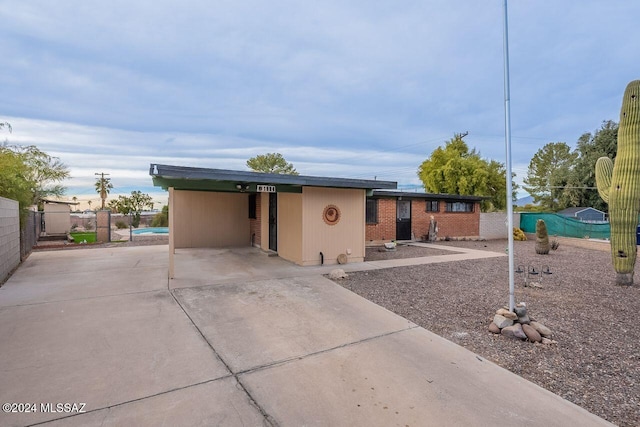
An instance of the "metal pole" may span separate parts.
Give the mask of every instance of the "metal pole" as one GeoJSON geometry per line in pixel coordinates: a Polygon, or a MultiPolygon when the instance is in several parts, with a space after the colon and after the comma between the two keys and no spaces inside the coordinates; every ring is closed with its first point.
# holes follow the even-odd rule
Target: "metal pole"
{"type": "Polygon", "coordinates": [[[514,289],[514,250],[513,227],[512,172],[511,149],[511,129],[510,106],[509,58],[508,37],[508,19],[507,0],[503,0],[504,18],[503,44],[504,58],[504,88],[505,110],[505,136],[506,158],[506,199],[508,222],[508,248],[509,270],[509,310],[513,311],[515,306],[514,289]]]}

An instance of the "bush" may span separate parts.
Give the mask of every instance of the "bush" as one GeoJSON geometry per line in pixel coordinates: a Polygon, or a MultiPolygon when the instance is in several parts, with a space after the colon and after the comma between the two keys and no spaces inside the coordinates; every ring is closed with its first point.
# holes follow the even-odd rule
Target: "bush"
{"type": "Polygon", "coordinates": [[[526,241],[527,239],[526,235],[525,234],[520,228],[514,227],[513,230],[513,236],[514,240],[519,241],[526,241]]]}
{"type": "Polygon", "coordinates": [[[151,227],[168,227],[168,206],[164,206],[161,212],[155,215],[151,223],[151,227]]]}
{"type": "Polygon", "coordinates": [[[123,221],[116,221],[116,223],[115,224],[117,229],[123,229],[128,228],[128,225],[123,221]]]}

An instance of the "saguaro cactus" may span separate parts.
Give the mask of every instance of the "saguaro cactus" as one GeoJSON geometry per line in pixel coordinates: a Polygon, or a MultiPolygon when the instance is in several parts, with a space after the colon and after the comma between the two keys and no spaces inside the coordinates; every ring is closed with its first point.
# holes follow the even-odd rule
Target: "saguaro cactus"
{"type": "Polygon", "coordinates": [[[623,99],[618,134],[617,152],[615,164],[608,157],[601,157],[596,164],[596,180],[598,192],[602,198],[609,206],[609,211],[611,234],[611,251],[614,268],[617,274],[616,283],[623,285],[632,285],[634,269],[637,254],[636,233],[640,206],[640,79],[628,83],[623,99]]]}
{"type": "Polygon", "coordinates": [[[543,219],[538,219],[536,223],[536,241],[535,250],[537,254],[548,254],[550,250],[550,246],[546,224],[543,219]]]}

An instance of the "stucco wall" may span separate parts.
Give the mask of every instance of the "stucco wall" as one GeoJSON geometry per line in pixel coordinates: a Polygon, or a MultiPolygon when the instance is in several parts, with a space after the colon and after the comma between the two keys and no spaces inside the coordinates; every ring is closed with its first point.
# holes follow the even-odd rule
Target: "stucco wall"
{"type": "Polygon", "coordinates": [[[320,261],[320,252],[323,252],[325,264],[336,264],[338,255],[343,253],[347,255],[349,262],[360,262],[364,260],[365,248],[365,190],[328,188],[303,187],[303,256],[302,265],[318,265],[320,261]],[[336,205],[340,211],[340,221],[334,225],[327,225],[323,219],[323,211],[327,205],[336,205]]]}
{"type": "Polygon", "coordinates": [[[69,205],[54,203],[45,203],[44,206],[45,231],[47,235],[60,234],[67,234],[70,230],[71,222],[70,209],[69,205]]]}
{"type": "Polygon", "coordinates": [[[278,234],[278,254],[280,257],[298,264],[302,264],[302,243],[303,239],[302,214],[302,194],[286,193],[279,193],[277,202],[278,206],[277,230],[278,234]]]}
{"type": "Polygon", "coordinates": [[[0,284],[4,281],[8,275],[20,262],[20,236],[19,213],[19,206],[18,202],[7,198],[0,197],[0,284]]]}
{"type": "MultiPolygon", "coordinates": [[[[480,213],[480,237],[488,240],[495,239],[507,239],[508,235],[507,216],[506,212],[493,212],[489,213],[480,213]]],[[[520,213],[513,213],[513,222],[515,228],[520,226],[520,213]]]]}
{"type": "Polygon", "coordinates": [[[248,215],[248,198],[246,193],[222,193],[174,190],[172,206],[174,212],[169,214],[175,219],[171,232],[173,236],[175,248],[216,247],[228,247],[249,246],[251,236],[248,215]]]}

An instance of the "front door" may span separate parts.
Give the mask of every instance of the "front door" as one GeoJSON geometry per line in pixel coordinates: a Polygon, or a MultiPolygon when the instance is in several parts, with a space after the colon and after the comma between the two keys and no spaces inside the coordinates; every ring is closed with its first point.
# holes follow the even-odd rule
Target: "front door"
{"type": "Polygon", "coordinates": [[[397,205],[396,240],[411,240],[411,201],[405,200],[398,200],[397,205]]]}
{"type": "Polygon", "coordinates": [[[277,252],[277,193],[269,193],[269,249],[277,252]]]}

